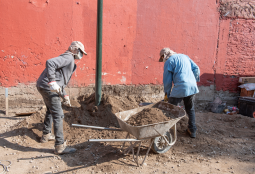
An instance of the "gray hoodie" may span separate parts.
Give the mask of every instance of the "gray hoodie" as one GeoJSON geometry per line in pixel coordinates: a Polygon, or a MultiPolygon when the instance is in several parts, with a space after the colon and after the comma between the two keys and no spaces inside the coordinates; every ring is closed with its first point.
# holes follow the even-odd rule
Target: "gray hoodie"
{"type": "Polygon", "coordinates": [[[66,52],[57,57],[50,59],[46,61],[46,67],[40,76],[37,81],[37,87],[45,89],[50,90],[50,88],[48,84],[49,82],[56,81],[57,83],[62,89],[63,96],[66,95],[64,88],[68,83],[73,73],[76,69],[76,65],[74,62],[74,58],[71,52],[67,51],[66,52]]]}

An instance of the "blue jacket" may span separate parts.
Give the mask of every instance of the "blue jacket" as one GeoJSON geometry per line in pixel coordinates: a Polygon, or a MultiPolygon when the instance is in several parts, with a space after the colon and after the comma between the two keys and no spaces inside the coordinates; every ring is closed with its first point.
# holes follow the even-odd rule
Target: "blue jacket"
{"type": "Polygon", "coordinates": [[[164,90],[168,97],[182,98],[185,97],[195,94],[199,92],[197,85],[198,84],[196,83],[200,81],[199,74],[200,76],[200,71],[198,66],[186,55],[182,54],[174,54],[165,62],[164,67],[163,81],[164,85],[164,90]],[[172,82],[174,86],[172,90],[172,82]]]}

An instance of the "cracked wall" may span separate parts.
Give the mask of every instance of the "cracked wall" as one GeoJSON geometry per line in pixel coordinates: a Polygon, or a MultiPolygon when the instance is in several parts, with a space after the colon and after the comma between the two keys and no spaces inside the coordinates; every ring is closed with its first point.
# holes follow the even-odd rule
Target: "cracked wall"
{"type": "Polygon", "coordinates": [[[221,18],[219,28],[218,49],[218,53],[216,59],[215,83],[216,87],[216,91],[222,90],[227,91],[234,93],[239,93],[240,89],[238,87],[239,83],[238,82],[239,77],[248,76],[254,76],[255,56],[255,37],[254,32],[255,28],[254,13],[255,1],[246,0],[232,1],[222,0],[220,4],[220,8],[221,18]]]}
{"type": "Polygon", "coordinates": [[[222,19],[223,18],[236,18],[251,19],[255,19],[255,1],[251,0],[221,0],[220,5],[219,11],[220,11],[222,19]]]}

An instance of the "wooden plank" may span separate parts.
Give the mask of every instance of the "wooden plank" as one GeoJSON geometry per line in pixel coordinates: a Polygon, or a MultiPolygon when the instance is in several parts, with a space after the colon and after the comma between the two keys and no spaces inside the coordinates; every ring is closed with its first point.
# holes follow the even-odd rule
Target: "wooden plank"
{"type": "Polygon", "coordinates": [[[240,96],[241,96],[245,97],[244,96],[248,97],[255,97],[255,96],[254,96],[255,92],[254,90],[250,91],[248,91],[244,88],[241,88],[241,91],[240,96]]]}
{"type": "Polygon", "coordinates": [[[37,112],[35,112],[34,110],[34,112],[31,112],[19,113],[14,114],[17,116],[29,116],[37,112]]]}
{"type": "Polygon", "coordinates": [[[239,77],[239,83],[255,83],[255,77],[239,77]]]}

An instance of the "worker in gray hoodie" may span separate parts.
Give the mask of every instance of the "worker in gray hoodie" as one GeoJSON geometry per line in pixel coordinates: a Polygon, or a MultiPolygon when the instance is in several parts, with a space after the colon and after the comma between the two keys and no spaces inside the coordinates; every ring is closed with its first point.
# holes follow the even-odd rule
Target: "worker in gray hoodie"
{"type": "Polygon", "coordinates": [[[47,109],[45,118],[44,123],[43,134],[40,140],[42,144],[51,140],[55,140],[55,154],[73,153],[77,150],[74,148],[67,147],[65,140],[64,142],[63,129],[63,121],[64,115],[61,104],[61,97],[63,100],[63,104],[71,106],[70,100],[64,89],[70,80],[73,73],[76,69],[76,65],[74,61],[76,59],[80,60],[83,56],[83,54],[88,55],[85,51],[84,46],[81,42],[77,41],[73,41],[66,52],[62,54],[57,57],[50,59],[46,61],[46,67],[40,76],[37,82],[37,88],[39,92],[42,96],[47,109]],[[52,126],[52,122],[54,125],[54,132],[55,136],[51,134],[52,126]]]}

